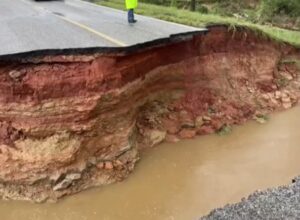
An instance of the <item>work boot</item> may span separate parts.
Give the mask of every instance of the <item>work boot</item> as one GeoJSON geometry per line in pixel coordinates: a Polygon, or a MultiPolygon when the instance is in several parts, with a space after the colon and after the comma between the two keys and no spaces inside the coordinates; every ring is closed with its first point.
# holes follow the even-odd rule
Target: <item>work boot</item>
{"type": "Polygon", "coordinates": [[[130,20],[129,23],[136,23],[138,21],[134,19],[135,20],[130,20]]]}

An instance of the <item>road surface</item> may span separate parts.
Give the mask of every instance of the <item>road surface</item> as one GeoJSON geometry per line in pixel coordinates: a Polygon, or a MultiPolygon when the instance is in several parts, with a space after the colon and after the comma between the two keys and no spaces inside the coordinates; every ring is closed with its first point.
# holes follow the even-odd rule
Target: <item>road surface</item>
{"type": "Polygon", "coordinates": [[[111,48],[129,47],[135,45],[162,39],[167,39],[172,36],[185,35],[191,35],[203,31],[207,29],[200,29],[142,16],[137,16],[138,23],[131,25],[127,23],[127,16],[126,12],[100,6],[87,2],[79,0],[52,1],[44,2],[37,2],[30,0],[0,0],[0,56],[34,51],[47,50],[56,50],[78,48],[88,48],[92,47],[111,48]]]}

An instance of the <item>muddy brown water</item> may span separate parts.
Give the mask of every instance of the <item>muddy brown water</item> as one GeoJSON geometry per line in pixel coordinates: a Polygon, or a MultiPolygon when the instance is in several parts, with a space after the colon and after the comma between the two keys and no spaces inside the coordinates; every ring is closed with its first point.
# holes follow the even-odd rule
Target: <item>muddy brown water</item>
{"type": "Polygon", "coordinates": [[[207,213],[212,209],[230,203],[239,201],[243,197],[258,189],[264,189],[289,183],[293,177],[300,174],[300,140],[299,136],[300,130],[300,106],[291,110],[273,115],[267,124],[261,125],[254,122],[250,122],[242,126],[236,127],[231,135],[223,136],[212,135],[208,136],[203,136],[193,140],[187,140],[174,144],[165,144],[149,150],[142,155],[142,159],[131,176],[123,182],[105,187],[89,190],[63,200],[56,204],[33,204],[25,202],[0,201],[0,218],[4,220],[133,220],[194,220],[207,213]]]}

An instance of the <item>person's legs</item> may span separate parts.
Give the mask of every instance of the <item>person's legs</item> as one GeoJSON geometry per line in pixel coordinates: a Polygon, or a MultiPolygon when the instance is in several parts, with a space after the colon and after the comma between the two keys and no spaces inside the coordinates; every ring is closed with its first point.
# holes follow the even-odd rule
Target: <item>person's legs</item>
{"type": "Polygon", "coordinates": [[[128,12],[128,22],[131,23],[133,22],[134,18],[133,9],[129,9],[128,12]]]}
{"type": "Polygon", "coordinates": [[[135,21],[134,14],[134,9],[132,9],[132,16],[134,24],[136,22],[138,21],[136,19],[135,21]]]}
{"type": "Polygon", "coordinates": [[[131,23],[135,23],[136,21],[134,18],[134,9],[129,9],[128,12],[128,22],[131,23]]]}

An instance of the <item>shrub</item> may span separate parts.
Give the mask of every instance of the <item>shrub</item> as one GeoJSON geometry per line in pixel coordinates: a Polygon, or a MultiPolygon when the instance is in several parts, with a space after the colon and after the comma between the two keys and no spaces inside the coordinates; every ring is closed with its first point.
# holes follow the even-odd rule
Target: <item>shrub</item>
{"type": "Polygon", "coordinates": [[[287,15],[291,17],[299,17],[300,15],[300,1],[298,0],[262,0],[260,6],[259,15],[262,20],[271,20],[273,16],[278,15],[287,15]]]}

